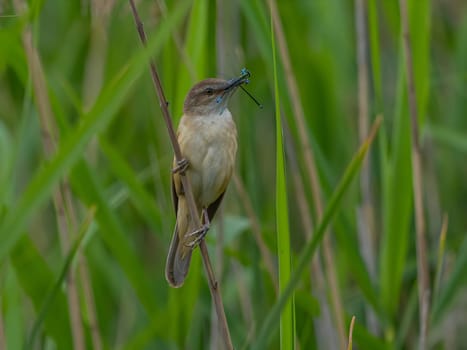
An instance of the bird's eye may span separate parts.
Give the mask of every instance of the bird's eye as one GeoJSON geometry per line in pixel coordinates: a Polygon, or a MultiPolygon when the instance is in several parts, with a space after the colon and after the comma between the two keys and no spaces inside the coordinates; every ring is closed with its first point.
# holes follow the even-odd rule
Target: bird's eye
{"type": "Polygon", "coordinates": [[[214,91],[211,87],[209,87],[205,89],[205,93],[209,95],[212,95],[214,91]]]}

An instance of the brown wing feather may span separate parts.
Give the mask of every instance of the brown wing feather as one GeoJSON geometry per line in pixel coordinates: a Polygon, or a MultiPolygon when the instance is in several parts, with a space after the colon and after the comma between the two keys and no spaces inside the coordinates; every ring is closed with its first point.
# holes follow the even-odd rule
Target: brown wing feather
{"type": "Polygon", "coordinates": [[[209,205],[207,209],[209,221],[212,222],[214,216],[216,212],[222,201],[225,191],[214,201],[214,202],[209,205]]]}
{"type": "Polygon", "coordinates": [[[172,175],[171,180],[172,193],[172,197],[175,213],[176,214],[177,214],[178,208],[178,195],[176,191],[175,183],[174,179],[174,175],[172,175]]]}

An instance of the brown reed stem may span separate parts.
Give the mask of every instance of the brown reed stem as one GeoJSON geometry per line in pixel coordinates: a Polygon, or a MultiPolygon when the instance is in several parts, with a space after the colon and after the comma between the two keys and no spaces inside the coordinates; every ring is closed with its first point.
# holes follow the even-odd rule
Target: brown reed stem
{"type": "Polygon", "coordinates": [[[422,162],[421,149],[419,137],[418,115],[414,77],[412,55],[409,30],[409,24],[407,4],[407,0],[400,0],[401,29],[404,49],[407,78],[408,98],[410,114],[412,137],[411,147],[412,169],[415,215],[416,237],[417,265],[419,304],[420,330],[419,349],[426,349],[428,333],[428,323],[430,303],[430,280],[427,256],[426,230],[423,203],[423,193],[422,162]]]}
{"type": "Polygon", "coordinates": [[[440,288],[443,269],[444,258],[445,252],[445,244],[448,227],[449,218],[447,212],[443,216],[442,224],[439,238],[438,247],[438,252],[436,272],[434,286],[433,300],[437,298],[439,292],[439,288],[440,288]]]}
{"type": "MultiPolygon", "coordinates": [[[[102,88],[108,45],[107,27],[109,18],[115,4],[115,0],[91,0],[90,4],[91,8],[91,23],[90,44],[85,64],[83,83],[82,95],[84,110],[89,110],[95,102],[98,95],[102,88]]],[[[84,258],[80,258],[78,267],[81,281],[82,291],[84,298],[86,313],[94,350],[99,350],[103,347],[99,328],[94,296],[91,285],[88,267],[84,258]]],[[[93,136],[87,148],[87,158],[90,163],[96,164],[98,160],[98,145],[97,136],[93,136]]]]}
{"type": "MultiPolygon", "coordinates": [[[[220,326],[226,346],[229,350],[234,348],[233,347],[221,297],[220,286],[214,274],[205,241],[202,239],[199,245],[205,269],[208,279],[208,283],[216,310],[220,326]]],[[[179,144],[177,140],[168,108],[168,103],[165,97],[161,82],[155,66],[154,62],[150,61],[150,70],[153,83],[159,100],[162,113],[174,151],[176,161],[179,162],[183,160],[179,144]]],[[[191,217],[197,227],[201,227],[200,216],[197,209],[192,191],[191,184],[188,177],[182,172],[181,180],[186,199],[189,207],[191,217]]],[[[147,40],[143,25],[136,8],[134,0],[129,0],[130,5],[141,42],[146,46],[147,40]]]]}
{"type": "MultiPolygon", "coordinates": [[[[363,161],[360,177],[360,184],[361,202],[357,211],[358,235],[360,249],[365,265],[372,280],[374,281],[376,277],[376,243],[374,217],[371,189],[371,157],[369,156],[363,161]]],[[[358,91],[358,115],[359,135],[360,143],[364,140],[368,132],[370,119],[368,108],[369,108],[368,86],[369,84],[368,39],[368,32],[366,20],[367,6],[367,0],[355,0],[355,17],[357,44],[358,91]]],[[[377,317],[371,307],[366,306],[365,311],[369,328],[375,335],[378,332],[379,326],[377,317]]]]}
{"type": "MultiPolygon", "coordinates": [[[[216,243],[215,258],[216,256],[215,275],[222,279],[223,272],[224,268],[224,258],[223,249],[225,232],[224,217],[223,208],[224,207],[220,206],[217,212],[217,222],[216,243]]],[[[221,339],[222,337],[221,330],[215,314],[216,311],[213,300],[212,303],[214,307],[211,311],[211,319],[210,350],[216,350],[222,347],[221,339]]]]}
{"type": "MultiPolygon", "coordinates": [[[[39,54],[33,43],[33,37],[31,28],[27,25],[22,34],[22,39],[34,91],[34,95],[38,111],[43,145],[45,156],[49,159],[56,151],[56,147],[58,136],[56,125],[47,91],[47,86],[45,76],[39,54]]],[[[71,202],[71,193],[67,191],[68,183],[64,178],[53,194],[53,201],[55,209],[62,253],[66,254],[70,247],[71,231],[75,229],[70,219],[70,213],[74,208],[66,205],[71,202]]],[[[74,349],[81,350],[85,349],[85,340],[83,327],[81,318],[78,291],[74,270],[70,269],[67,278],[67,284],[68,304],[74,349]]],[[[15,0],[15,6],[18,12],[22,12],[25,8],[25,3],[21,0],[15,0]]]]}
{"type": "Polygon", "coordinates": [[[352,346],[353,330],[356,317],[354,316],[353,315],[351,321],[350,326],[348,339],[348,343],[347,350],[352,350],[352,346]]]}
{"type": "MultiPolygon", "coordinates": [[[[365,18],[366,0],[356,0],[355,5],[355,16],[357,40],[357,56],[358,78],[358,112],[359,137],[361,143],[368,133],[369,124],[368,99],[368,75],[369,67],[367,55],[368,53],[368,39],[367,28],[365,18]]],[[[367,268],[372,278],[375,278],[375,244],[371,190],[370,167],[370,156],[363,162],[360,179],[360,185],[362,197],[362,201],[360,210],[364,228],[363,226],[359,231],[359,236],[362,254],[367,268]]]]}

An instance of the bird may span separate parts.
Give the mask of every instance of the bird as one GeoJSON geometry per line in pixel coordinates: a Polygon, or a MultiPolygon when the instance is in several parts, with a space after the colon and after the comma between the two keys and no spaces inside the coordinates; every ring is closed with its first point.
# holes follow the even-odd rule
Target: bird
{"type": "Polygon", "coordinates": [[[240,77],[228,80],[217,78],[211,78],[200,81],[190,89],[184,101],[183,114],[177,130],[177,138],[183,158],[179,163],[174,159],[172,174],[172,195],[176,216],[176,222],[166,262],[165,276],[170,286],[177,288],[182,286],[188,273],[193,249],[197,246],[207,233],[209,225],[221,203],[234,170],[237,147],[237,129],[231,113],[228,108],[228,102],[239,86],[248,83],[249,72],[244,69],[240,77]],[[202,227],[197,227],[191,217],[181,180],[182,173],[186,174],[190,182],[198,213],[201,213],[202,227]]]}

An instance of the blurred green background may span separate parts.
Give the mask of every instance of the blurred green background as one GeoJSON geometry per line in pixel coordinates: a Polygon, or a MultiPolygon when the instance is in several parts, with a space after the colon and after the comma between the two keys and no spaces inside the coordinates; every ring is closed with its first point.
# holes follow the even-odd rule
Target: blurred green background
{"type": "MultiPolygon", "coordinates": [[[[276,221],[278,202],[275,186],[276,156],[274,83],[269,2],[257,0],[136,1],[148,36],[148,51],[142,50],[128,2],[119,0],[44,1],[2,0],[0,8],[0,349],[221,349],[211,299],[198,250],[194,254],[189,276],[183,288],[171,290],[164,278],[165,259],[175,220],[170,191],[170,172],[173,154],[147,65],[149,55],[155,60],[175,124],[181,115],[184,96],[195,82],[208,77],[234,78],[244,66],[253,74],[247,89],[265,106],[261,110],[240,90],[230,105],[240,134],[236,174],[225,197],[224,204],[206,239],[221,287],[226,313],[235,349],[252,348],[265,319],[277,299],[277,246],[276,221]]],[[[296,349],[344,349],[351,316],[356,315],[353,349],[416,349],[419,339],[418,287],[411,165],[411,134],[398,1],[355,1],[363,7],[363,17],[356,17],[356,3],[342,0],[276,1],[275,6],[283,27],[277,27],[278,88],[283,126],[291,248],[284,253],[294,267],[301,250],[312,235],[324,208],[369,127],[361,126],[382,115],[382,125],[358,177],[346,191],[314,259],[294,292],[293,335],[296,349]],[[359,102],[357,23],[362,23],[367,44],[363,51],[367,101],[359,102]],[[311,150],[319,179],[313,187],[305,150],[311,150]],[[297,116],[303,113],[305,128],[297,124],[297,116]],[[362,105],[369,109],[361,119],[362,105]]],[[[441,1],[409,0],[408,5],[423,168],[422,175],[431,286],[428,349],[464,349],[467,343],[467,160],[467,2],[460,0],[441,1]],[[440,240],[443,222],[447,226],[445,240],[440,240]]],[[[279,349],[279,318],[273,333],[268,335],[268,349],[279,349]]]]}

